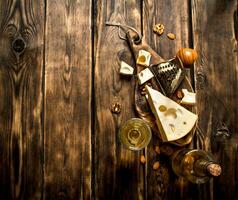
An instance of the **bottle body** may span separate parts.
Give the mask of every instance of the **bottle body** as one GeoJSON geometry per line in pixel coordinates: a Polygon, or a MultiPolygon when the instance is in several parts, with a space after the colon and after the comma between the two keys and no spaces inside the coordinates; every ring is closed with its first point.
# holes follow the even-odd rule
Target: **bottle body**
{"type": "Polygon", "coordinates": [[[219,165],[215,164],[213,157],[211,154],[202,150],[195,149],[193,150],[188,149],[184,149],[175,153],[172,159],[172,166],[173,170],[178,176],[182,176],[190,182],[198,184],[207,182],[212,176],[219,176],[221,172],[221,169],[219,165]]]}

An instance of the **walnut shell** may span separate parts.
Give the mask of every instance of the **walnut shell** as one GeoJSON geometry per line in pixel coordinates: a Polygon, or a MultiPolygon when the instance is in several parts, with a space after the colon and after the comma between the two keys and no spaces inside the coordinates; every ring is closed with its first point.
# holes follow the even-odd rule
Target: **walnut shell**
{"type": "Polygon", "coordinates": [[[163,24],[157,24],[153,26],[153,29],[154,33],[158,34],[159,36],[163,34],[164,30],[164,28],[165,28],[163,24]]]}

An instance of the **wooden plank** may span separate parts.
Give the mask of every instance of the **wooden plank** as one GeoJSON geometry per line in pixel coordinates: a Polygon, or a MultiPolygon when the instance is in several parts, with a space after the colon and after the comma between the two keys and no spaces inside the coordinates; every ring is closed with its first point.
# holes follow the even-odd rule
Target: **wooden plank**
{"type": "Polygon", "coordinates": [[[91,189],[91,88],[92,58],[91,49],[92,45],[91,38],[91,1],[86,1],[82,0],[72,1],[56,0],[58,1],[47,1],[47,6],[46,13],[47,17],[46,26],[46,50],[45,83],[45,138],[44,142],[45,148],[45,190],[44,199],[67,199],[71,200],[78,199],[90,199],[92,194],[91,189]]]}
{"type": "Polygon", "coordinates": [[[212,152],[223,167],[223,171],[221,176],[204,186],[199,187],[199,199],[238,199],[237,190],[238,180],[237,176],[238,168],[237,162],[238,158],[238,125],[237,121],[238,117],[238,112],[237,107],[238,97],[237,93],[238,87],[237,38],[238,38],[237,31],[237,0],[225,1],[216,1],[192,0],[193,28],[194,46],[198,53],[199,57],[196,63],[196,84],[198,107],[199,121],[199,125],[204,132],[205,138],[203,142],[198,142],[199,146],[212,152]]]}
{"type": "Polygon", "coordinates": [[[158,0],[143,0],[143,34],[145,37],[148,44],[150,44],[153,49],[157,51],[159,55],[165,59],[170,59],[174,57],[180,48],[187,47],[191,46],[192,39],[190,36],[190,22],[189,24],[190,16],[189,5],[188,1],[184,1],[180,0],[176,1],[170,0],[166,1],[158,0]],[[157,24],[162,23],[165,27],[164,33],[161,37],[153,33],[153,25],[157,24]],[[173,33],[177,36],[175,40],[169,40],[166,35],[168,33],[173,33]]]}
{"type": "Polygon", "coordinates": [[[0,1],[0,77],[0,175],[0,193],[1,199],[41,199],[43,184],[42,141],[42,121],[41,117],[42,109],[42,82],[43,50],[44,26],[44,1],[35,1],[27,0],[11,1],[8,0],[4,1],[0,1]]]}
{"type": "Polygon", "coordinates": [[[95,2],[95,11],[96,15],[95,24],[95,58],[96,62],[95,69],[95,104],[96,108],[95,119],[95,187],[95,195],[96,199],[143,199],[144,195],[144,178],[143,174],[144,166],[140,164],[140,156],[143,152],[135,152],[128,150],[120,144],[118,137],[118,131],[121,125],[127,120],[135,116],[134,107],[134,79],[126,78],[119,75],[120,60],[122,60],[133,66],[134,64],[130,52],[125,41],[119,39],[118,34],[118,29],[115,27],[106,27],[104,22],[109,21],[118,22],[123,24],[127,24],[139,30],[141,21],[140,14],[140,1],[112,0],[113,1],[101,0],[95,2]],[[121,103],[121,114],[112,114],[109,107],[115,102],[121,103]]]}
{"type": "MultiPolygon", "coordinates": [[[[179,1],[168,0],[170,1],[154,0],[143,0],[143,33],[145,38],[148,43],[159,55],[165,59],[170,59],[174,57],[179,49],[185,47],[192,47],[192,39],[190,36],[191,31],[190,28],[190,18],[189,1],[177,0],[179,1]],[[163,24],[165,28],[163,35],[159,36],[153,33],[153,26],[159,23],[163,24]],[[175,40],[169,40],[167,37],[167,33],[173,33],[177,36],[175,40]]],[[[159,140],[154,134],[152,141],[147,149],[148,165],[146,170],[147,178],[147,199],[183,199],[188,196],[190,188],[190,184],[182,182],[180,178],[175,176],[171,169],[171,161],[167,156],[159,155],[154,151],[157,146],[161,147],[162,145],[159,140]],[[157,161],[159,161],[161,165],[159,170],[153,170],[153,164],[157,161]]]]}

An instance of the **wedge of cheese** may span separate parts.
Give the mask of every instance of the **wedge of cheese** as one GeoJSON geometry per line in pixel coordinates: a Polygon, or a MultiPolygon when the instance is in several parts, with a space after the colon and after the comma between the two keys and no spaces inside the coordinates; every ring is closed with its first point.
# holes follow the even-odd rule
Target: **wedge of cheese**
{"type": "Polygon", "coordinates": [[[140,50],[139,53],[136,63],[143,66],[148,67],[149,67],[150,63],[151,55],[150,53],[144,50],[140,50]]]}
{"type": "Polygon", "coordinates": [[[197,115],[189,111],[161,93],[159,91],[155,90],[148,86],[146,86],[146,90],[148,97],[148,101],[151,109],[156,118],[156,122],[160,132],[162,140],[165,141],[172,141],[177,140],[183,137],[189,133],[191,131],[195,124],[197,119],[197,115]]]}
{"type": "Polygon", "coordinates": [[[196,93],[190,92],[186,89],[182,89],[182,93],[183,91],[184,96],[181,101],[182,104],[189,105],[195,105],[196,103],[196,93]]]}
{"type": "Polygon", "coordinates": [[[120,72],[120,74],[129,76],[133,75],[134,71],[134,68],[129,65],[123,61],[121,61],[120,72]]]}
{"type": "Polygon", "coordinates": [[[149,80],[154,77],[153,73],[151,72],[149,68],[147,68],[143,70],[139,73],[138,73],[137,77],[138,76],[139,83],[140,85],[143,84],[149,80]]]}

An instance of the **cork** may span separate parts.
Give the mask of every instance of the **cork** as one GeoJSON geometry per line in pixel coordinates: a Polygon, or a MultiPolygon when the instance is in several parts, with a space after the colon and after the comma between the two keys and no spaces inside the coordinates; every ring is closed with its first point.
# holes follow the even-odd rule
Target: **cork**
{"type": "Polygon", "coordinates": [[[221,174],[222,170],[220,165],[212,163],[213,164],[209,164],[207,167],[207,171],[208,171],[210,175],[215,176],[219,176],[221,174]]]}

